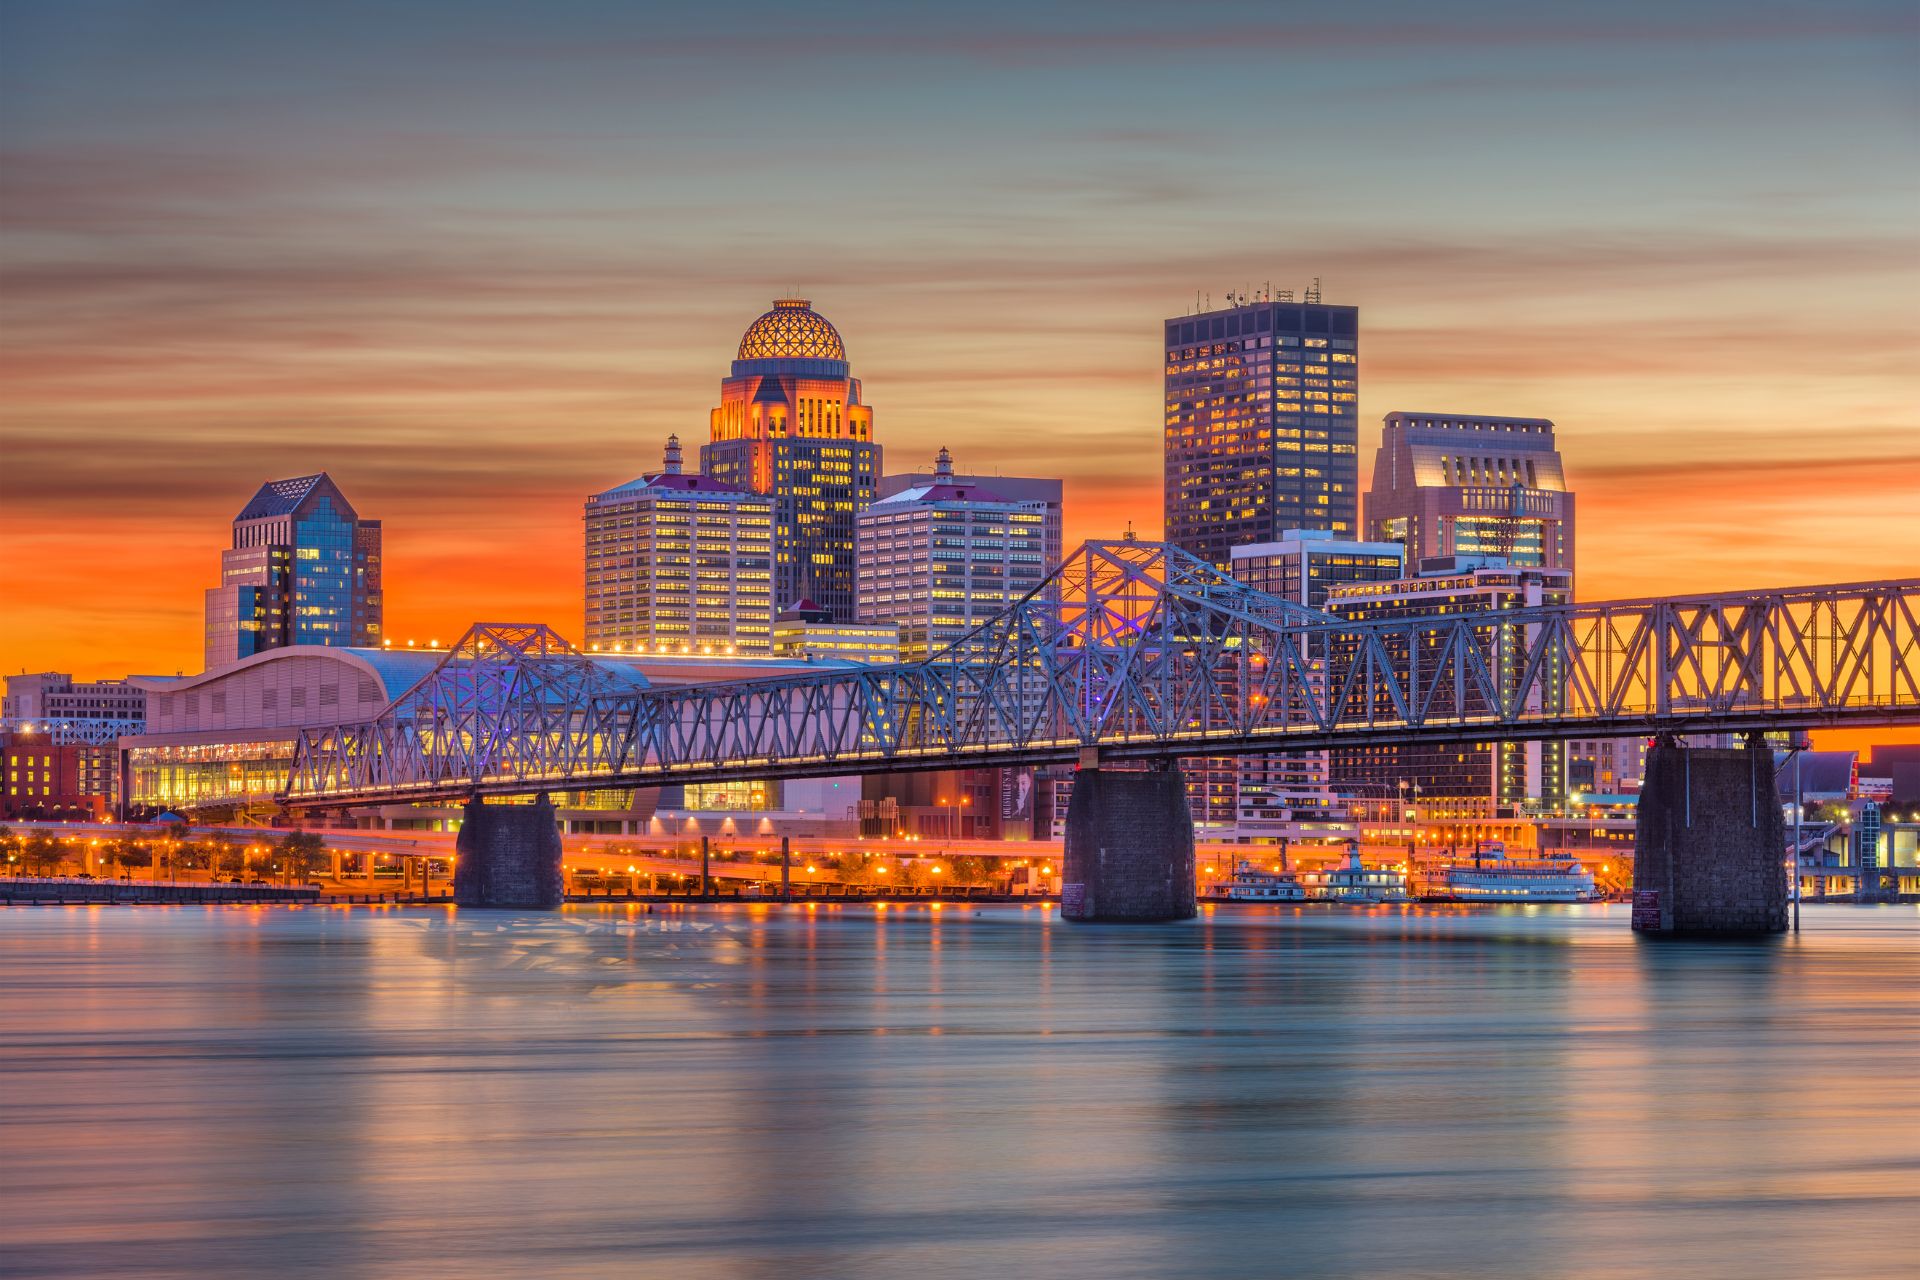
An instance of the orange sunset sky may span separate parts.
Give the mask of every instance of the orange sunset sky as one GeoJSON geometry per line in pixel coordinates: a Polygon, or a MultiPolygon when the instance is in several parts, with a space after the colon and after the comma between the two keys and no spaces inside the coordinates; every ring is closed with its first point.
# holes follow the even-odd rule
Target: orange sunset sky
{"type": "Polygon", "coordinates": [[[262,480],[325,469],[385,532],[387,631],[398,640],[448,638],[481,617],[581,626],[580,499],[654,467],[670,431],[697,445],[740,332],[775,297],[797,290],[841,329],[892,472],[924,466],[946,444],[963,470],[1065,477],[1069,540],[1160,527],[1160,320],[1235,288],[1322,283],[1327,300],[1361,307],[1362,488],[1385,411],[1426,409],[1553,418],[1578,502],[1579,593],[1584,599],[1920,574],[1920,145],[1916,23],[1903,5],[1467,6],[1443,25],[1415,6],[1359,5],[1342,18],[1287,24],[1227,5],[1169,36],[1145,8],[1111,7],[1095,40],[1039,11],[994,10],[995,39],[942,18],[864,9],[829,41],[838,5],[801,30],[777,10],[721,31],[700,13],[646,21],[603,6],[468,5],[455,35],[430,10],[160,6],[11,6],[0,21],[5,399],[0,428],[0,667],[103,676],[199,668],[202,601],[233,515],[262,480]],[[794,62],[830,56],[833,75],[794,75],[794,62]]]}

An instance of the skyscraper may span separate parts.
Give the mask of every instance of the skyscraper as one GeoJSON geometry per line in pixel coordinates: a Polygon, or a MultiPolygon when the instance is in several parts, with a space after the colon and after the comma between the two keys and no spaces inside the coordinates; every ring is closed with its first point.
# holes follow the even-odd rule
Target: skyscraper
{"type": "Polygon", "coordinates": [[[1274,541],[1288,529],[1319,529],[1350,537],[1358,534],[1357,375],[1357,307],[1321,305],[1316,287],[1298,304],[1286,292],[1164,322],[1164,421],[1165,515],[1167,540],[1225,570],[1234,545],[1274,541]]]}
{"type": "Polygon", "coordinates": [[[1407,548],[1408,572],[1418,573],[1423,560],[1455,556],[1497,556],[1511,565],[1574,570],[1574,509],[1550,420],[1429,413],[1394,412],[1387,415],[1366,504],[1367,536],[1375,540],[1400,542],[1407,548]]]}
{"type": "Polygon", "coordinates": [[[913,661],[938,651],[995,616],[1040,585],[1049,571],[1048,546],[1059,542],[1058,514],[1043,501],[1015,502],[988,488],[956,482],[948,450],[941,449],[931,478],[870,505],[857,519],[860,572],[859,607],[861,621],[899,623],[902,660],[913,661]]]}
{"type": "Polygon", "coordinates": [[[381,524],[361,518],[327,474],[319,474],[265,483],[232,523],[232,548],[222,552],[222,583],[206,592],[205,660],[209,669],[265,651],[289,645],[378,646],[382,633],[381,524]]]}
{"type": "Polygon", "coordinates": [[[853,377],[839,332],[804,299],[779,299],[745,331],[711,420],[711,442],[702,448],[702,471],[719,481],[773,499],[773,606],[778,611],[807,598],[828,610],[836,620],[853,620],[856,610],[855,514],[873,500],[881,453],[872,438],[872,410],[861,402],[861,382],[853,377]]]}
{"type": "Polygon", "coordinates": [[[679,438],[671,435],[665,450],[663,469],[588,498],[585,504],[585,637],[590,646],[732,651],[762,654],[769,652],[771,628],[772,500],[703,475],[684,473],[679,438]]]}

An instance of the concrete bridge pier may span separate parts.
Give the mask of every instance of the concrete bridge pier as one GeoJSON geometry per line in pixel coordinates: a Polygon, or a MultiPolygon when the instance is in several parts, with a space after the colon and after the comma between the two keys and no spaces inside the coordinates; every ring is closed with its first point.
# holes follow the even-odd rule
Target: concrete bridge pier
{"type": "Polygon", "coordinates": [[[1194,833],[1184,778],[1172,762],[1146,770],[1118,770],[1085,763],[1075,773],[1066,822],[1061,911],[1062,919],[1084,922],[1159,922],[1192,918],[1196,914],[1194,833]]]}
{"type": "Polygon", "coordinates": [[[1776,791],[1772,751],[1757,737],[1744,749],[1687,748],[1663,737],[1649,752],[1637,810],[1633,930],[1650,935],[1749,936],[1786,932],[1789,906],[1784,819],[1776,791]]]}
{"type": "Polygon", "coordinates": [[[532,805],[488,805],[477,795],[467,802],[457,839],[454,875],[454,900],[459,906],[551,909],[560,906],[565,896],[561,868],[562,845],[554,809],[548,795],[542,792],[532,805]]]}

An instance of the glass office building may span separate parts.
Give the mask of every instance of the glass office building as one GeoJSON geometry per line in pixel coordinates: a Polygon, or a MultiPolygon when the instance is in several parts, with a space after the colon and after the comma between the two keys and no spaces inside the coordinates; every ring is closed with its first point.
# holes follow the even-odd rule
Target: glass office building
{"type": "Polygon", "coordinates": [[[1359,531],[1357,428],[1357,307],[1322,305],[1315,289],[1300,303],[1283,292],[1164,322],[1164,466],[1166,539],[1225,570],[1235,545],[1275,541],[1289,529],[1318,529],[1353,538],[1359,531]]]}
{"type": "Polygon", "coordinates": [[[827,609],[835,620],[853,621],[856,616],[855,514],[873,501],[881,457],[872,435],[872,409],[861,402],[860,380],[852,377],[841,335],[803,299],[781,299],[746,330],[710,421],[711,441],[702,448],[701,470],[722,483],[772,498],[774,535],[773,604],[776,611],[808,599],[827,609]]]}
{"type": "Polygon", "coordinates": [[[293,645],[378,646],[382,635],[381,524],[362,519],[326,473],[319,474],[265,483],[232,523],[232,546],[222,553],[221,584],[206,592],[205,660],[210,669],[270,650],[293,645]]]}

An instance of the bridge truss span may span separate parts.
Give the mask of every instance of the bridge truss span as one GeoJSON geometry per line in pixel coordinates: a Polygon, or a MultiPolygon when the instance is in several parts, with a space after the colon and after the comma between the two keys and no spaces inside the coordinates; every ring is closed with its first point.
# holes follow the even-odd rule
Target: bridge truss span
{"type": "Polygon", "coordinates": [[[1074,761],[1090,750],[1111,759],[1217,755],[1358,745],[1920,723],[1920,579],[1348,622],[1254,591],[1169,545],[1130,541],[1086,543],[1036,591],[958,643],[922,662],[892,666],[840,665],[801,675],[653,689],[629,660],[582,653],[542,625],[476,625],[433,672],[370,721],[302,732],[285,800],[302,806],[665,785],[669,783],[1074,761]]]}

